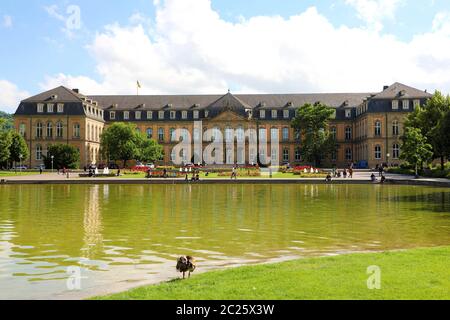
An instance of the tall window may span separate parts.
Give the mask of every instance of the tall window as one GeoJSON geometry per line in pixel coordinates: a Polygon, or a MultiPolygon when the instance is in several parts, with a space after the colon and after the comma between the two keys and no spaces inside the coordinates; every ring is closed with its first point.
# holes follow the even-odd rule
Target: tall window
{"type": "Polygon", "coordinates": [[[271,128],[271,140],[279,140],[279,132],[278,128],[271,128]]]}
{"type": "Polygon", "coordinates": [[[42,160],[42,146],[38,144],[36,147],[36,160],[42,160]]]}
{"type": "Polygon", "coordinates": [[[399,159],[400,153],[400,149],[399,144],[393,144],[393,159],[399,159]]]}
{"type": "Polygon", "coordinates": [[[347,161],[351,161],[352,159],[352,150],[351,148],[347,148],[345,152],[345,157],[347,161]]]}
{"type": "Polygon", "coordinates": [[[382,156],[381,147],[380,145],[376,145],[375,148],[375,159],[380,160],[382,156]]]}
{"type": "Polygon", "coordinates": [[[56,135],[58,138],[62,138],[63,136],[63,124],[60,122],[58,122],[56,128],[56,135]]]}
{"type": "Polygon", "coordinates": [[[297,161],[297,162],[301,161],[301,152],[300,148],[296,148],[295,151],[295,161],[297,161]]]}
{"type": "Polygon", "coordinates": [[[244,140],[244,131],[243,127],[239,126],[236,131],[237,139],[238,142],[243,142],[244,140]]]}
{"type": "Polygon", "coordinates": [[[194,142],[195,141],[199,142],[201,140],[200,137],[200,132],[199,128],[195,127],[193,131],[194,138],[194,142]]]}
{"type": "Polygon", "coordinates": [[[345,130],[345,140],[349,141],[352,140],[352,128],[350,127],[346,127],[345,130]]]}
{"type": "Polygon", "coordinates": [[[399,123],[396,119],[395,121],[394,119],[392,127],[393,129],[393,134],[394,136],[398,136],[399,134],[399,123]]]}
{"type": "Polygon", "coordinates": [[[284,162],[288,162],[289,160],[289,149],[285,148],[283,151],[283,160],[284,162]]]}
{"type": "Polygon", "coordinates": [[[146,132],[147,136],[148,139],[152,139],[153,137],[153,129],[151,128],[147,128],[146,132]]]}
{"type": "Polygon", "coordinates": [[[278,148],[275,147],[271,149],[271,159],[272,163],[277,162],[278,160],[278,148]]]}
{"type": "Polygon", "coordinates": [[[73,132],[73,134],[75,138],[80,138],[80,124],[74,124],[73,129],[74,134],[73,132]]]}
{"type": "Polygon", "coordinates": [[[163,128],[159,128],[158,131],[158,140],[160,141],[164,141],[164,130],[163,128]]]}
{"type": "Polygon", "coordinates": [[[334,126],[333,126],[330,131],[331,131],[331,134],[334,140],[338,139],[337,138],[337,128],[334,126]]]}
{"type": "Polygon", "coordinates": [[[26,133],[26,125],[23,123],[22,122],[19,126],[19,134],[23,137],[25,137],[26,133]]]}
{"type": "Polygon", "coordinates": [[[170,128],[169,132],[170,136],[170,139],[172,142],[176,141],[175,129],[174,128],[170,128]]]}
{"type": "Polygon", "coordinates": [[[375,136],[381,136],[381,121],[377,120],[375,123],[375,136]]]}
{"type": "Polygon", "coordinates": [[[233,129],[229,128],[231,127],[226,127],[225,130],[225,141],[228,142],[232,142],[234,138],[233,135],[233,129]]]}
{"type": "Polygon", "coordinates": [[[264,142],[267,141],[267,133],[265,128],[259,128],[259,140],[264,142]]]}
{"type": "Polygon", "coordinates": [[[282,137],[283,141],[288,141],[289,139],[289,128],[285,127],[282,130],[282,137]]]}
{"type": "Polygon", "coordinates": [[[47,137],[51,138],[52,136],[53,138],[53,126],[51,122],[48,122],[47,125],[47,137]]]}
{"type": "Polygon", "coordinates": [[[41,122],[38,122],[36,126],[36,137],[38,138],[42,138],[43,134],[43,126],[41,122]]]}

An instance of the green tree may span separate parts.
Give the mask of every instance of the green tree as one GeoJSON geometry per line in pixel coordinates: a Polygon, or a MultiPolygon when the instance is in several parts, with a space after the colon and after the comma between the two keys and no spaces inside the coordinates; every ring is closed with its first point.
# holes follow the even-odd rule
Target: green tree
{"type": "Polygon", "coordinates": [[[400,158],[404,160],[411,164],[415,166],[415,174],[418,178],[418,167],[425,162],[429,161],[433,155],[432,149],[432,145],[427,142],[427,138],[424,136],[419,128],[408,128],[405,132],[405,134],[402,138],[403,143],[401,148],[402,152],[400,158]]]}
{"type": "Polygon", "coordinates": [[[11,136],[10,154],[9,161],[12,162],[18,162],[28,158],[29,156],[29,150],[26,142],[24,138],[18,133],[12,130],[10,134],[11,136]]]}
{"type": "Polygon", "coordinates": [[[442,168],[443,170],[446,153],[445,152],[448,141],[447,134],[443,134],[441,124],[445,116],[450,110],[450,97],[442,95],[442,92],[436,91],[432,98],[428,100],[425,106],[421,108],[417,108],[414,112],[410,114],[405,122],[405,131],[409,128],[416,128],[420,129],[422,134],[427,138],[428,143],[432,145],[433,159],[440,159],[442,168]]]}
{"type": "Polygon", "coordinates": [[[329,157],[332,153],[336,151],[336,143],[333,136],[330,133],[328,129],[328,123],[335,110],[321,103],[317,103],[315,104],[305,104],[299,108],[295,117],[292,122],[292,127],[301,132],[302,137],[301,141],[302,145],[301,152],[303,158],[307,161],[314,164],[314,166],[320,166],[322,159],[329,157]]]}
{"type": "Polygon", "coordinates": [[[145,137],[143,137],[140,149],[139,160],[147,162],[155,162],[163,157],[164,153],[163,152],[163,147],[154,140],[152,139],[148,139],[145,137]]]}
{"type": "Polygon", "coordinates": [[[450,156],[450,140],[448,136],[450,132],[450,109],[444,116],[440,123],[439,130],[440,130],[440,134],[444,141],[443,142],[442,149],[443,153],[449,160],[450,156]]]}
{"type": "Polygon", "coordinates": [[[0,166],[3,167],[6,165],[10,157],[10,149],[12,141],[11,134],[9,131],[0,131],[0,166]]]}
{"type": "Polygon", "coordinates": [[[51,156],[53,156],[53,168],[60,169],[64,168],[69,169],[75,169],[79,168],[80,158],[80,154],[79,150],[75,147],[70,145],[64,144],[56,144],[48,147],[47,156],[43,156],[45,165],[47,169],[52,168],[52,160],[51,156]]]}

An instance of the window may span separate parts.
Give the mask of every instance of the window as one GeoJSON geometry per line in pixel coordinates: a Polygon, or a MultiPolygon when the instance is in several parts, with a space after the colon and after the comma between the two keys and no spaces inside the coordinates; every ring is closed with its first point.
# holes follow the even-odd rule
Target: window
{"type": "Polygon", "coordinates": [[[259,140],[261,141],[265,141],[263,142],[267,141],[267,132],[265,128],[260,128],[259,131],[259,140]]]}
{"type": "Polygon", "coordinates": [[[398,136],[399,134],[399,123],[396,119],[395,121],[394,119],[392,127],[393,129],[393,134],[394,136],[398,136]]]}
{"type": "Polygon", "coordinates": [[[330,131],[333,138],[335,141],[337,138],[337,128],[333,126],[331,129],[331,131],[330,131]]]}
{"type": "Polygon", "coordinates": [[[56,128],[56,135],[58,138],[62,138],[63,136],[63,124],[60,122],[58,122],[56,128]]]}
{"type": "Polygon", "coordinates": [[[176,153],[174,148],[171,152],[170,161],[174,163],[176,159],[176,153]]]}
{"type": "Polygon", "coordinates": [[[164,141],[164,130],[163,128],[159,128],[158,131],[158,140],[160,141],[164,141]]]}
{"type": "Polygon", "coordinates": [[[381,158],[381,154],[382,154],[381,150],[381,146],[380,145],[376,145],[375,148],[375,159],[380,160],[381,158]]]}
{"type": "Polygon", "coordinates": [[[300,148],[296,148],[295,151],[295,161],[301,161],[301,152],[300,148]]]}
{"type": "Polygon", "coordinates": [[[290,117],[290,115],[289,110],[284,110],[283,112],[283,116],[285,119],[289,119],[290,117]]]}
{"type": "Polygon", "coordinates": [[[393,159],[399,159],[400,153],[400,149],[399,144],[393,144],[393,159]]]}
{"type": "Polygon", "coordinates": [[[54,104],[47,104],[47,112],[49,113],[53,113],[54,111],[54,104]]]}
{"type": "Polygon", "coordinates": [[[282,130],[282,137],[283,141],[288,141],[289,139],[289,128],[285,127],[282,130]]]}
{"type": "Polygon", "coordinates": [[[278,148],[275,147],[271,149],[271,160],[274,165],[277,161],[278,163],[278,148]]]}
{"type": "Polygon", "coordinates": [[[74,131],[73,136],[76,138],[80,138],[80,125],[78,124],[74,124],[73,129],[73,133],[74,131]]]}
{"type": "Polygon", "coordinates": [[[25,137],[26,133],[26,125],[23,123],[22,122],[19,126],[19,134],[23,137],[25,137]]]}
{"type": "Polygon", "coordinates": [[[272,118],[272,119],[276,119],[278,116],[278,111],[276,110],[272,110],[271,114],[272,118]]]}
{"type": "Polygon", "coordinates": [[[226,127],[225,130],[225,141],[228,142],[233,142],[234,137],[233,136],[234,132],[232,131],[234,130],[229,127],[226,127]]]}
{"type": "Polygon", "coordinates": [[[283,151],[283,160],[284,162],[288,162],[289,160],[289,149],[285,148],[283,151]]]}
{"type": "Polygon", "coordinates": [[[153,137],[153,129],[151,128],[147,128],[146,132],[147,136],[148,139],[152,139],[153,137]]]}
{"type": "Polygon", "coordinates": [[[347,148],[345,151],[345,157],[347,161],[351,161],[352,159],[352,150],[351,148],[347,148]]]}
{"type": "Polygon", "coordinates": [[[278,141],[279,139],[279,132],[278,128],[271,128],[271,140],[273,140],[278,141]]]}
{"type": "Polygon", "coordinates": [[[409,100],[403,100],[402,102],[403,110],[408,110],[409,108],[409,100]]]}
{"type": "Polygon", "coordinates": [[[244,129],[242,127],[238,127],[236,131],[237,139],[238,142],[243,142],[245,140],[244,137],[244,129]]]}
{"type": "Polygon", "coordinates": [[[37,105],[37,112],[39,113],[43,113],[44,111],[44,104],[40,103],[38,104],[37,105]]]}
{"type": "Polygon", "coordinates": [[[375,133],[374,131],[375,136],[381,136],[381,121],[377,120],[375,123],[375,133]]]}
{"type": "Polygon", "coordinates": [[[158,116],[158,117],[161,121],[162,118],[163,120],[165,116],[165,112],[163,111],[159,111],[158,116]]]}
{"type": "Polygon", "coordinates": [[[420,100],[414,100],[414,107],[415,109],[419,107],[420,107],[420,100]]]}
{"type": "Polygon", "coordinates": [[[175,118],[176,120],[176,111],[170,111],[170,119],[174,120],[175,118]]]}
{"type": "Polygon", "coordinates": [[[352,140],[352,128],[350,127],[346,127],[345,130],[345,140],[348,141],[352,140]]]}
{"type": "Polygon", "coordinates": [[[199,128],[195,127],[193,131],[194,137],[194,141],[198,142],[198,141],[202,140],[200,138],[200,132],[199,128]]]}
{"type": "Polygon", "coordinates": [[[42,138],[43,134],[43,126],[41,122],[38,122],[36,126],[36,138],[42,138]]]}
{"type": "Polygon", "coordinates": [[[345,112],[345,117],[347,118],[351,118],[351,112],[352,114],[351,109],[346,109],[345,112]]]}
{"type": "Polygon", "coordinates": [[[209,111],[207,110],[205,110],[204,114],[205,118],[207,118],[209,114],[209,111]]]}
{"type": "Polygon", "coordinates": [[[182,141],[188,141],[189,136],[189,132],[187,128],[183,128],[181,134],[182,141]]]}
{"type": "Polygon", "coordinates": [[[64,104],[60,103],[57,105],[57,112],[59,113],[63,113],[64,111],[64,104]]]}
{"type": "Polygon", "coordinates": [[[260,110],[260,118],[264,119],[265,117],[265,110],[260,110]]]}
{"type": "Polygon", "coordinates": [[[136,111],[135,114],[135,118],[136,120],[140,120],[141,118],[141,111],[136,111]]]}
{"type": "Polygon", "coordinates": [[[194,112],[193,110],[193,118],[195,119],[199,119],[199,111],[195,110],[194,112]]]}
{"type": "Polygon", "coordinates": [[[47,137],[51,138],[52,136],[53,138],[53,126],[51,122],[47,123],[47,133],[46,131],[47,137]]]}
{"type": "Polygon", "coordinates": [[[129,111],[124,111],[124,120],[128,120],[129,118],[129,111]]]}
{"type": "Polygon", "coordinates": [[[394,110],[398,110],[398,100],[393,100],[392,103],[392,109],[394,110]]]}
{"type": "Polygon", "coordinates": [[[36,160],[42,160],[42,146],[38,144],[36,147],[36,160]]]}
{"type": "Polygon", "coordinates": [[[116,115],[115,111],[111,111],[110,114],[110,118],[111,120],[115,120],[115,113],[116,115]]]}
{"type": "Polygon", "coordinates": [[[171,141],[173,142],[176,141],[175,129],[174,128],[170,128],[169,130],[170,140],[171,141]]]}
{"type": "Polygon", "coordinates": [[[147,111],[147,119],[152,119],[153,117],[153,112],[151,111],[147,111]]]}
{"type": "Polygon", "coordinates": [[[187,111],[182,111],[182,119],[187,119],[188,118],[188,114],[187,111]]]}

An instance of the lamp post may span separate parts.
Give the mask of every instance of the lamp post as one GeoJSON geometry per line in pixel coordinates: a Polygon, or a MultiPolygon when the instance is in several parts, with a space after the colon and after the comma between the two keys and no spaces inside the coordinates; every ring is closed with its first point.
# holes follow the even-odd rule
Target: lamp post
{"type": "Polygon", "coordinates": [[[389,163],[390,153],[388,153],[386,154],[387,160],[386,158],[387,163],[387,167],[389,167],[389,163]]]}
{"type": "Polygon", "coordinates": [[[20,172],[22,172],[22,167],[21,162],[22,164],[22,159],[23,155],[21,154],[19,154],[19,164],[20,172]]]}
{"type": "Polygon", "coordinates": [[[52,174],[53,172],[53,165],[54,161],[54,157],[52,154],[51,159],[51,164],[52,174]]]}

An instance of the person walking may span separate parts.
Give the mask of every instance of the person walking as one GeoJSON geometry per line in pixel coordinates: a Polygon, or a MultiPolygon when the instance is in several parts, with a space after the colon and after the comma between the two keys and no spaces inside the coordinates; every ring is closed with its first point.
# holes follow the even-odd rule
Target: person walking
{"type": "Polygon", "coordinates": [[[384,169],[382,165],[380,166],[379,167],[379,177],[382,177],[384,169]]]}
{"type": "Polygon", "coordinates": [[[43,171],[42,167],[39,168],[40,175],[42,175],[43,171]]]}
{"type": "Polygon", "coordinates": [[[231,179],[233,179],[233,177],[236,181],[237,177],[236,169],[234,166],[232,170],[231,179]]]}
{"type": "Polygon", "coordinates": [[[349,169],[349,178],[353,178],[353,168],[352,165],[349,169]]]}

